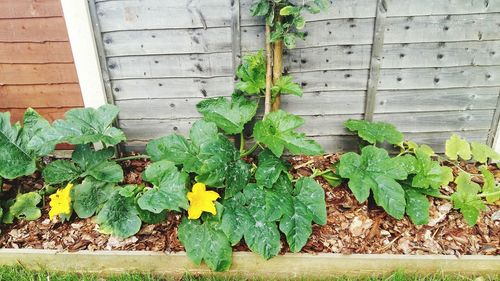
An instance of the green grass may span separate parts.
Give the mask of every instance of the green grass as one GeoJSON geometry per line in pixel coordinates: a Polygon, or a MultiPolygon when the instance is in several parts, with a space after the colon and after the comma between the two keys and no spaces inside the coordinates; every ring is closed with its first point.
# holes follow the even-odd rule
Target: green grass
{"type": "MultiPolygon", "coordinates": [[[[258,280],[267,281],[270,279],[247,279],[235,277],[227,277],[219,275],[207,276],[200,277],[190,275],[186,275],[180,278],[164,277],[141,274],[127,274],[105,277],[101,277],[91,274],[65,273],[54,273],[46,271],[35,271],[27,270],[20,266],[13,267],[0,267],[0,281],[90,281],[155,281],[172,280],[195,281],[219,281],[258,280]]],[[[326,279],[317,279],[327,281],[353,281],[357,280],[370,281],[470,281],[500,281],[500,276],[490,277],[467,277],[455,275],[445,275],[421,276],[409,275],[399,272],[383,277],[368,277],[362,278],[334,277],[326,279]]],[[[301,280],[312,280],[310,279],[298,279],[301,280]]]]}

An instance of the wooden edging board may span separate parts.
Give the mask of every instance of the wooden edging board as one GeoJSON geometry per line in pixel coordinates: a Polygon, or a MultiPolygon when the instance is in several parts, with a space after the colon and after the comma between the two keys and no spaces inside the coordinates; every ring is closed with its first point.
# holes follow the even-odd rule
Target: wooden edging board
{"type": "MultiPolygon", "coordinates": [[[[233,264],[229,272],[223,274],[235,276],[287,278],[300,277],[321,278],[344,275],[351,276],[379,275],[388,274],[401,269],[406,273],[431,274],[442,273],[468,275],[493,275],[498,276],[500,272],[500,256],[486,256],[476,255],[459,257],[439,255],[419,255],[361,254],[344,255],[338,254],[289,254],[281,255],[267,261],[253,253],[245,252],[235,252],[233,256],[233,264]]],[[[209,274],[213,273],[204,265],[196,266],[187,258],[186,253],[168,253],[141,251],[96,251],[62,252],[54,250],[14,249],[0,249],[0,265],[20,265],[29,269],[62,272],[68,271],[93,273],[108,275],[129,272],[138,272],[174,276],[185,274],[209,274]]]]}

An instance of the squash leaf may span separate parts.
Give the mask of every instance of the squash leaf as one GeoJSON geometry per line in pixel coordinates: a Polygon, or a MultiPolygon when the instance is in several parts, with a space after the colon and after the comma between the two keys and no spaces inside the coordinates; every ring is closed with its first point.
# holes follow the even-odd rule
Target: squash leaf
{"type": "MultiPolygon", "coordinates": [[[[484,179],[484,184],[482,188],[482,192],[485,193],[491,193],[500,191],[500,187],[497,186],[496,183],[494,175],[490,172],[486,166],[482,166],[479,168],[484,179]]],[[[496,194],[498,195],[487,196],[485,197],[487,202],[489,203],[493,203],[499,200],[500,200],[500,194],[496,194]]]]}
{"type": "Polygon", "coordinates": [[[177,165],[183,165],[185,172],[193,172],[197,170],[201,164],[197,157],[197,149],[182,136],[176,134],[172,134],[149,142],[146,147],[146,151],[153,161],[167,160],[176,164],[177,165]]]}
{"type": "Polygon", "coordinates": [[[36,171],[36,162],[37,158],[48,154],[54,150],[56,143],[58,143],[61,137],[54,128],[50,126],[49,122],[39,115],[35,110],[28,108],[24,115],[24,127],[18,123],[11,125],[9,112],[4,112],[0,113],[0,177],[8,179],[13,179],[21,176],[30,175],[36,171]]]}
{"type": "Polygon", "coordinates": [[[343,155],[340,161],[339,168],[339,174],[344,178],[349,179],[348,185],[358,201],[365,202],[370,194],[370,189],[373,193],[376,204],[384,208],[388,214],[400,220],[404,216],[406,203],[404,190],[396,180],[403,180],[407,178],[407,173],[405,169],[397,158],[390,158],[386,150],[372,146],[366,146],[361,150],[361,155],[351,152],[343,155]]]}
{"type": "Polygon", "coordinates": [[[203,259],[209,268],[215,271],[226,271],[230,268],[232,261],[232,250],[230,242],[225,234],[220,228],[220,223],[212,221],[202,223],[198,220],[189,220],[184,218],[178,228],[178,237],[185,248],[188,256],[196,265],[200,265],[203,259]]]}
{"type": "Polygon", "coordinates": [[[422,188],[428,188],[439,189],[441,186],[446,185],[453,180],[452,168],[446,167],[441,166],[438,162],[431,159],[426,152],[418,149],[414,152],[416,153],[415,172],[416,175],[413,177],[412,184],[413,187],[422,188]]]}
{"type": "Polygon", "coordinates": [[[317,155],[322,154],[324,151],[319,144],[312,140],[306,139],[305,134],[296,132],[295,129],[304,124],[304,120],[297,116],[293,115],[281,110],[280,110],[269,113],[263,120],[257,122],[254,128],[253,135],[257,141],[265,144],[278,158],[282,155],[285,148],[294,154],[317,155]]]}
{"type": "Polygon", "coordinates": [[[242,64],[238,66],[237,70],[236,75],[240,80],[235,84],[236,89],[248,94],[254,94],[259,95],[265,90],[266,84],[266,61],[261,49],[258,53],[244,56],[242,64]]]}
{"type": "Polygon", "coordinates": [[[228,198],[241,191],[246,186],[250,179],[251,175],[250,169],[250,165],[240,159],[235,162],[232,162],[228,169],[226,180],[225,198],[228,198]]]}
{"type": "Polygon", "coordinates": [[[294,82],[293,81],[291,76],[281,76],[274,84],[272,88],[272,93],[273,97],[277,96],[279,94],[290,94],[301,97],[303,94],[302,88],[296,83],[294,82]]]}
{"type": "Polygon", "coordinates": [[[149,211],[156,214],[163,212],[165,210],[169,210],[180,211],[180,208],[187,210],[189,205],[186,195],[187,191],[186,187],[188,176],[187,174],[178,170],[174,163],[166,160],[152,163],[146,169],[143,174],[143,178],[144,180],[153,184],[153,188],[146,191],[144,193],[138,200],[138,204],[141,209],[149,211]]]}
{"type": "Polygon", "coordinates": [[[229,171],[234,169],[235,162],[239,160],[239,153],[235,148],[228,138],[220,134],[216,139],[213,139],[202,146],[199,153],[198,158],[201,162],[201,165],[197,172],[196,180],[209,186],[218,187],[224,187],[227,179],[229,175],[229,171]]]}
{"type": "Polygon", "coordinates": [[[481,187],[476,183],[472,182],[469,175],[463,172],[462,171],[455,180],[457,187],[457,191],[451,195],[451,199],[455,208],[460,210],[463,215],[466,222],[471,226],[475,225],[479,217],[481,211],[488,209],[484,203],[477,195],[481,190],[481,187]]]}
{"type": "Polygon", "coordinates": [[[417,225],[423,225],[428,223],[429,219],[429,212],[430,204],[428,200],[426,195],[422,193],[418,188],[414,188],[408,185],[403,185],[405,191],[406,205],[406,213],[410,218],[413,223],[417,225]]]}
{"type": "Polygon", "coordinates": [[[258,158],[259,160],[255,175],[256,182],[258,186],[271,188],[278,179],[283,171],[287,173],[288,169],[284,161],[277,157],[269,150],[265,149],[259,154],[258,158]]]}
{"type": "Polygon", "coordinates": [[[397,130],[395,126],[391,124],[383,122],[371,122],[364,120],[355,120],[351,119],[347,121],[346,120],[345,125],[350,131],[357,132],[358,136],[364,140],[372,144],[381,143],[387,141],[388,143],[396,145],[401,143],[404,138],[403,134],[397,130]]]}
{"type": "Polygon", "coordinates": [[[41,210],[36,206],[41,203],[42,197],[36,192],[28,192],[30,193],[18,194],[14,200],[12,205],[9,207],[8,211],[3,218],[3,223],[13,223],[15,218],[20,219],[24,219],[29,221],[38,219],[41,215],[41,210]]]}
{"type": "Polygon", "coordinates": [[[256,101],[250,100],[239,94],[233,94],[231,101],[224,97],[208,99],[204,100],[197,104],[198,111],[202,114],[205,121],[216,123],[217,126],[228,134],[238,134],[242,132],[245,124],[251,120],[255,116],[258,105],[256,101]]]}
{"type": "Polygon", "coordinates": [[[451,160],[458,160],[458,156],[459,157],[464,160],[468,160],[471,159],[471,149],[469,143],[456,134],[453,134],[450,138],[450,139],[446,141],[445,146],[445,153],[447,157],[451,160]]]}
{"type": "Polygon", "coordinates": [[[488,162],[488,158],[492,160],[492,161],[496,161],[500,160],[500,154],[495,151],[490,147],[485,144],[484,144],[472,141],[474,142],[471,142],[471,152],[473,156],[474,160],[475,160],[483,164],[485,164],[488,162]]]}
{"type": "Polygon", "coordinates": [[[63,139],[71,144],[82,144],[103,142],[107,146],[112,146],[118,144],[126,139],[125,135],[120,129],[113,127],[112,123],[116,118],[119,111],[118,107],[109,104],[101,106],[97,109],[91,108],[84,108],[72,109],[65,113],[65,119],[55,121],[53,125],[56,130],[63,136],[63,139]]]}
{"type": "Polygon", "coordinates": [[[72,190],[73,208],[78,217],[83,218],[88,218],[94,215],[102,206],[106,202],[113,191],[114,184],[105,182],[99,181],[88,175],[81,184],[75,186],[72,190]]]}
{"type": "Polygon", "coordinates": [[[90,144],[86,144],[84,145],[78,145],[72,155],[72,160],[57,160],[47,165],[43,172],[43,176],[48,184],[58,184],[72,181],[78,178],[83,178],[87,176],[91,176],[100,181],[112,183],[117,183],[123,180],[123,171],[120,165],[110,160],[114,155],[114,149],[110,147],[106,149],[96,151],[91,148],[90,144]]]}
{"type": "Polygon", "coordinates": [[[142,223],[138,213],[134,198],[126,197],[120,194],[121,188],[116,188],[112,193],[99,211],[94,221],[99,224],[99,230],[103,233],[112,235],[121,238],[126,238],[135,234],[139,231],[142,223]]]}

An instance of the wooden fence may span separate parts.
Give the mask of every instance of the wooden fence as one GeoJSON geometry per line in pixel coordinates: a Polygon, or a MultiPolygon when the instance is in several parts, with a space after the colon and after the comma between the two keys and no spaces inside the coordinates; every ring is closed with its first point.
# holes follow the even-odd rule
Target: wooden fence
{"type": "Polygon", "coordinates": [[[60,0],[0,0],[0,111],[9,111],[14,121],[21,120],[26,108],[30,107],[34,108],[40,113],[50,120],[62,118],[64,113],[71,108],[82,107],[83,103],[65,23],[61,7],[60,0]]]}
{"type": "MultiPolygon", "coordinates": [[[[329,151],[349,149],[356,145],[353,136],[343,128],[343,122],[350,118],[366,118],[394,123],[410,139],[429,144],[442,151],[445,139],[453,133],[457,133],[468,139],[492,144],[500,113],[498,104],[500,91],[500,1],[481,0],[336,0],[328,12],[307,16],[307,39],[285,55],[285,71],[291,74],[303,86],[305,93],[303,98],[285,96],[283,103],[283,109],[303,117],[307,122],[302,131],[321,143],[329,151]]],[[[129,138],[128,146],[134,148],[143,147],[148,140],[170,133],[187,134],[191,124],[200,117],[195,108],[196,103],[205,98],[231,95],[234,84],[234,70],[243,54],[256,51],[264,46],[263,21],[250,15],[249,10],[252,0],[90,0],[98,39],[107,67],[104,75],[114,101],[121,109],[119,124],[129,138]]]]}

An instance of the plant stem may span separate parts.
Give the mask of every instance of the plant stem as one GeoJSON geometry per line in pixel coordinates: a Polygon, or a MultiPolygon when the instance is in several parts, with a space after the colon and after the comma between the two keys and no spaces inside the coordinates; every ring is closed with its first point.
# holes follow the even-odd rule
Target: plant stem
{"type": "Polygon", "coordinates": [[[147,155],[132,155],[134,156],[130,156],[121,158],[114,159],[115,162],[130,160],[143,159],[148,159],[151,157],[147,155]]]}
{"type": "Polygon", "coordinates": [[[314,170],[313,174],[309,177],[313,178],[324,175],[332,171],[330,170],[321,171],[319,170],[314,170]]]}
{"type": "Polygon", "coordinates": [[[245,149],[245,140],[243,132],[241,132],[240,135],[240,154],[244,153],[245,149]]]}
{"type": "Polygon", "coordinates": [[[481,193],[477,195],[478,197],[482,198],[490,196],[495,196],[500,194],[500,190],[498,191],[497,191],[489,193],[481,193]]]}
{"type": "Polygon", "coordinates": [[[440,162],[444,162],[445,161],[450,163],[455,167],[461,171],[466,173],[472,176],[484,176],[481,174],[475,174],[468,172],[461,167],[461,166],[456,163],[445,158],[439,155],[436,155],[438,159],[440,162]]]}
{"type": "Polygon", "coordinates": [[[244,157],[249,155],[255,151],[259,145],[259,144],[257,141],[249,150],[242,153],[240,151],[240,157],[244,157]]]}
{"type": "Polygon", "coordinates": [[[447,200],[451,200],[451,196],[446,196],[448,195],[439,194],[441,195],[429,195],[436,198],[438,198],[447,200]]]}
{"type": "Polygon", "coordinates": [[[267,23],[265,27],[266,45],[266,78],[265,101],[265,111],[264,116],[265,116],[271,112],[272,98],[271,92],[272,82],[272,48],[270,40],[271,32],[271,28],[267,23]]]}
{"type": "MultiPolygon", "coordinates": [[[[280,40],[274,43],[273,54],[273,83],[275,84],[282,75],[282,69],[283,47],[283,42],[284,41],[280,40]]],[[[276,111],[280,109],[281,101],[281,97],[279,93],[278,93],[275,98],[273,103],[272,104],[272,111],[276,111]]],[[[281,22],[281,18],[279,15],[276,20],[276,22],[281,22]]]]}

